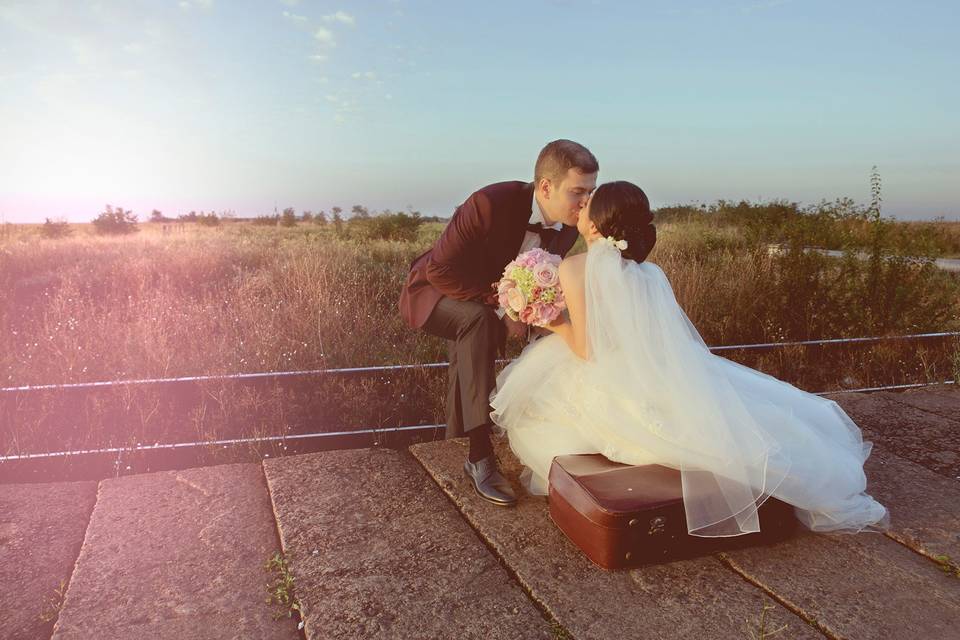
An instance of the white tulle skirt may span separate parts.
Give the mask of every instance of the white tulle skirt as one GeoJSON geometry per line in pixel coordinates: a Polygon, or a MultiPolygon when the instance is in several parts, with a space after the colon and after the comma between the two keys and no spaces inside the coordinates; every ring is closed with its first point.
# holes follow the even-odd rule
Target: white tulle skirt
{"type": "Polygon", "coordinates": [[[501,371],[491,401],[493,422],[507,435],[510,448],[525,467],[520,479],[529,494],[546,495],[549,469],[554,456],[575,453],[599,453],[614,461],[633,465],[658,464],[684,471],[684,500],[697,506],[697,499],[723,515],[710,517],[705,509],[688,513],[688,522],[703,524],[689,533],[706,537],[738,535],[759,530],[758,521],[746,525],[742,505],[728,505],[719,489],[706,496],[716,484],[713,475],[753,479],[754,510],[770,495],[794,506],[799,521],[812,531],[851,533],[889,529],[889,515],[885,507],[865,493],[866,479],[863,468],[873,444],[862,440],[860,429],[835,402],[805,392],[777,379],[718,356],[705,356],[706,376],[731,387],[727,400],[749,414],[752,424],[761,426],[762,455],[741,458],[745,469],[725,475],[725,465],[732,457],[708,439],[684,436],[685,431],[672,422],[675,404],[697,403],[696,397],[674,397],[657,382],[656,370],[645,376],[630,376],[630,367],[617,365],[615,357],[607,356],[603,365],[574,356],[560,335],[548,335],[527,346],[520,357],[501,371]],[[739,513],[739,527],[730,516],[739,513]],[[711,479],[697,486],[695,479],[711,479]]]}

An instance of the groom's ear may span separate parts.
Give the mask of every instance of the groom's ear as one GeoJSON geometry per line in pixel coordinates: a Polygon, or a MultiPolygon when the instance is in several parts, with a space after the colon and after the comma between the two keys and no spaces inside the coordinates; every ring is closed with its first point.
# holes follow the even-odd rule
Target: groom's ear
{"type": "Polygon", "coordinates": [[[551,190],[552,186],[549,180],[545,177],[541,177],[539,181],[535,184],[535,190],[541,192],[544,196],[549,198],[551,194],[551,190]]]}

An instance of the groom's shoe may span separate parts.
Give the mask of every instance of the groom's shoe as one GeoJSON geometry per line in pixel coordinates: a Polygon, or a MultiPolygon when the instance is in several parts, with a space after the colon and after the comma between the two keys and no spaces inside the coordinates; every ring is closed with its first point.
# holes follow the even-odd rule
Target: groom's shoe
{"type": "Polygon", "coordinates": [[[497,467],[496,457],[492,454],[474,463],[467,460],[464,464],[464,471],[471,480],[477,493],[483,498],[500,506],[515,506],[517,501],[514,491],[508,481],[502,476],[497,467]]]}

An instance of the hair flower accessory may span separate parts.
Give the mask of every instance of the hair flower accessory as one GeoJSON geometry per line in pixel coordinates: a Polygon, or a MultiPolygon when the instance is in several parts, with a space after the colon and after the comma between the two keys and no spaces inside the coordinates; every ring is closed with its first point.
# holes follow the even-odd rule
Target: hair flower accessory
{"type": "Polygon", "coordinates": [[[613,236],[606,236],[605,240],[615,247],[621,251],[626,250],[628,246],[627,240],[617,239],[613,238],[613,236]]]}

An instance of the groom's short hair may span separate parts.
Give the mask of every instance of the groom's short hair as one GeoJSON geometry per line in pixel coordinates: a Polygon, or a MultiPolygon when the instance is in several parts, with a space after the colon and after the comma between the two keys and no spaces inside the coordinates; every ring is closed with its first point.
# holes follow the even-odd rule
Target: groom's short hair
{"type": "Polygon", "coordinates": [[[585,147],[573,141],[565,139],[559,139],[548,143],[540,152],[535,165],[534,184],[539,184],[541,178],[547,178],[551,183],[558,184],[565,178],[570,168],[575,168],[581,173],[590,174],[599,172],[599,164],[594,155],[585,147]]]}

